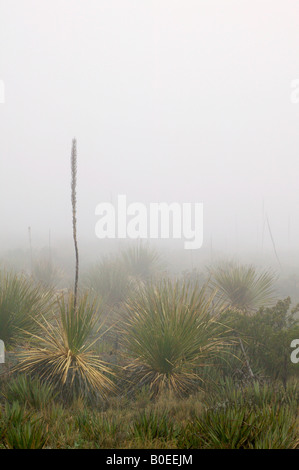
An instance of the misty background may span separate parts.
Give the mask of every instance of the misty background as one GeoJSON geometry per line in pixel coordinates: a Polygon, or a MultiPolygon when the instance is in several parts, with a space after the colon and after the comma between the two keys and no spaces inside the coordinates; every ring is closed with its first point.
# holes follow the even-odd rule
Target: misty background
{"type": "Polygon", "coordinates": [[[52,250],[73,258],[70,189],[70,158],[72,137],[78,140],[78,234],[81,256],[89,261],[107,249],[119,247],[119,242],[100,241],[95,235],[95,207],[101,202],[116,202],[118,194],[126,194],[129,202],[204,202],[204,240],[202,249],[191,253],[183,249],[183,242],[162,241],[161,247],[169,250],[175,247],[177,257],[190,266],[216,256],[233,256],[260,263],[264,261],[276,269],[298,266],[299,252],[299,105],[291,102],[291,81],[299,78],[299,4],[294,0],[186,0],[87,0],[0,0],[0,78],[5,84],[5,103],[0,105],[0,256],[6,258],[19,250],[28,250],[28,229],[30,225],[34,249],[47,249],[50,233],[52,250]],[[282,266],[275,255],[273,240],[282,266]],[[271,226],[272,241],[267,220],[271,226]]]}

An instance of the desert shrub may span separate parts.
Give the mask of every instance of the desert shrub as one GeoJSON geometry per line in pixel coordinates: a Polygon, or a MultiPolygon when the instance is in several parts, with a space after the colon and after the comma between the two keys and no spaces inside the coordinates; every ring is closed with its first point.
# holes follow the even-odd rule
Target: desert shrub
{"type": "MultiPolygon", "coordinates": [[[[290,297],[277,302],[275,306],[271,307],[263,308],[248,317],[239,312],[227,312],[222,317],[222,321],[230,325],[235,332],[235,336],[243,338],[244,347],[251,366],[255,374],[277,380],[281,380],[286,388],[287,382],[292,376],[298,376],[298,367],[290,361],[290,357],[291,351],[290,344],[293,339],[299,337],[299,325],[296,319],[296,315],[299,310],[299,306],[291,307],[291,302],[290,297]]],[[[235,349],[235,354],[243,361],[241,349],[235,349]]]]}

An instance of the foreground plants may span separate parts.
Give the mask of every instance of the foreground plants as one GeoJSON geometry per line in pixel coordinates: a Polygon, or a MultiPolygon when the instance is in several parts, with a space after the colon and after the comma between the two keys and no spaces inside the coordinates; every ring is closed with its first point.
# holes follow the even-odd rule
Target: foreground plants
{"type": "MultiPolygon", "coordinates": [[[[204,397],[203,392],[183,399],[176,398],[173,394],[166,393],[155,399],[143,404],[140,399],[122,400],[114,396],[105,407],[90,406],[81,399],[63,406],[57,400],[49,402],[48,406],[41,409],[28,408],[19,402],[0,404],[0,448],[21,448],[25,449],[52,448],[138,449],[279,449],[298,449],[298,430],[295,423],[298,418],[298,409],[292,400],[285,400],[284,391],[279,389],[275,392],[269,387],[264,387],[256,383],[242,390],[232,384],[225,384],[223,392],[217,392],[212,396],[204,397]],[[203,403],[210,401],[210,407],[205,407],[203,403]]],[[[289,390],[288,394],[290,399],[293,393],[289,390]]]]}
{"type": "Polygon", "coordinates": [[[109,294],[103,305],[105,321],[90,298],[95,298],[96,284],[92,291],[74,300],[74,294],[62,297],[51,307],[51,294],[21,277],[6,276],[0,286],[0,325],[13,352],[0,377],[0,448],[98,448],[117,449],[121,448],[176,449],[204,448],[251,449],[298,448],[298,373],[296,367],[284,367],[289,355],[290,338],[298,337],[297,307],[291,308],[290,298],[256,311],[245,302],[246,308],[223,308],[223,304],[218,304],[218,295],[207,286],[199,288],[197,275],[188,283],[181,281],[145,279],[133,282],[127,271],[118,272],[118,266],[108,261],[99,278],[103,296],[109,294]],[[246,374],[248,361],[255,375],[246,374]],[[115,382],[119,384],[119,394],[113,394],[115,382]]]}
{"type": "Polygon", "coordinates": [[[52,304],[52,299],[53,293],[36,285],[29,279],[24,276],[6,272],[0,272],[0,337],[4,342],[7,349],[15,346],[17,342],[24,338],[24,329],[32,333],[38,331],[38,324],[37,320],[43,316],[47,316],[52,304]]]}
{"type": "Polygon", "coordinates": [[[235,404],[217,410],[213,409],[207,411],[202,416],[197,418],[189,427],[189,446],[193,447],[219,449],[281,449],[294,448],[298,446],[296,435],[296,421],[291,409],[287,407],[282,408],[272,407],[252,408],[248,406],[239,406],[235,404]]]}
{"type": "Polygon", "coordinates": [[[111,378],[111,371],[108,365],[101,361],[93,349],[94,345],[100,338],[103,325],[98,326],[98,315],[94,304],[90,304],[86,295],[79,299],[77,307],[74,306],[74,297],[71,293],[66,301],[63,297],[58,301],[57,310],[51,319],[44,319],[37,322],[42,332],[40,335],[28,333],[31,344],[29,348],[21,351],[18,355],[20,362],[15,369],[21,372],[35,374],[52,385],[67,398],[73,398],[81,395],[90,396],[96,394],[104,399],[114,388],[111,378]]]}
{"type": "Polygon", "coordinates": [[[6,386],[6,389],[3,394],[8,404],[16,402],[23,406],[28,406],[34,409],[42,409],[47,407],[54,399],[56,395],[52,386],[46,382],[42,382],[36,377],[32,379],[30,376],[21,374],[9,380],[6,386]]]}
{"type": "Polygon", "coordinates": [[[228,379],[218,385],[218,389],[207,395],[206,402],[208,406],[205,411],[188,425],[186,435],[186,443],[191,447],[199,447],[216,449],[278,449],[297,448],[299,444],[297,433],[298,405],[298,392],[294,387],[285,391],[280,383],[262,384],[256,381],[244,387],[228,379]]]}
{"type": "Polygon", "coordinates": [[[48,439],[48,435],[46,427],[46,423],[41,416],[36,416],[33,412],[29,412],[26,408],[20,406],[19,402],[14,402],[11,406],[7,404],[0,411],[0,445],[5,448],[14,449],[41,449],[45,447],[48,439]]]}
{"type": "Polygon", "coordinates": [[[155,393],[159,393],[166,389],[174,391],[177,395],[182,395],[198,385],[200,378],[200,368],[210,362],[223,350],[227,343],[222,338],[213,305],[214,295],[209,294],[206,287],[201,289],[196,286],[191,288],[188,284],[168,280],[155,284],[149,284],[142,288],[126,303],[125,312],[125,318],[122,324],[122,344],[128,359],[127,371],[131,374],[132,382],[141,386],[148,384],[155,393]]]}

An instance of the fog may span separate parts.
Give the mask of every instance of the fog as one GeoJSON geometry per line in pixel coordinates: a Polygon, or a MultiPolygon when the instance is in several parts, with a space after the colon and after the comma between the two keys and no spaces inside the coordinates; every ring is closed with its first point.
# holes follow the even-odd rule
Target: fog
{"type": "MultiPolygon", "coordinates": [[[[72,138],[76,137],[78,145],[78,236],[81,253],[92,259],[96,252],[110,248],[109,241],[97,239],[95,207],[101,202],[116,202],[118,194],[126,195],[128,201],[149,204],[153,202],[202,202],[204,206],[203,247],[190,253],[176,240],[177,255],[188,262],[204,253],[243,256],[246,252],[250,259],[259,260],[262,254],[268,262],[277,266],[274,244],[279,258],[295,263],[299,245],[298,183],[299,167],[299,104],[292,99],[292,83],[299,78],[299,4],[294,0],[225,0],[147,0],[51,0],[0,0],[0,79],[5,83],[5,103],[0,104],[0,252],[28,248],[28,227],[31,227],[33,246],[41,248],[48,245],[49,231],[53,248],[72,254],[72,228],[70,190],[70,161],[72,138]]],[[[173,244],[164,240],[161,245],[166,249],[173,244]]]]}

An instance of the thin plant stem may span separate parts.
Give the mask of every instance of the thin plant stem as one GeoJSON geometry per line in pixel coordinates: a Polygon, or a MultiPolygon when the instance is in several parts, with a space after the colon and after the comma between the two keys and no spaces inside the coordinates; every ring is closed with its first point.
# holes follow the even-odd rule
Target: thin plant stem
{"type": "Polygon", "coordinates": [[[30,270],[31,272],[30,271],[31,277],[33,274],[33,258],[32,243],[31,232],[31,228],[29,225],[28,230],[29,243],[30,253],[30,270]]]}
{"type": "Polygon", "coordinates": [[[72,213],[73,239],[74,241],[76,261],[75,275],[74,298],[74,309],[76,309],[77,303],[78,280],[79,268],[79,257],[77,239],[77,228],[76,205],[76,196],[77,174],[77,143],[75,137],[72,142],[71,165],[71,173],[72,177],[71,184],[71,191],[72,213]]]}

